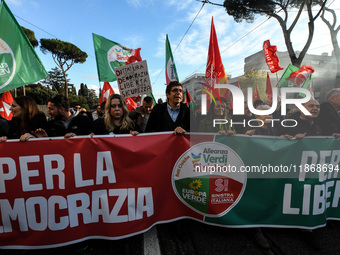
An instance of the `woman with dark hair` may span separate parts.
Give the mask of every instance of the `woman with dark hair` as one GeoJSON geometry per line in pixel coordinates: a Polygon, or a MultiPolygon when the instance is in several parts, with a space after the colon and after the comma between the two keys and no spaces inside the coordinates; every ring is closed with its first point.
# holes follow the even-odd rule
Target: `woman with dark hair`
{"type": "Polygon", "coordinates": [[[139,132],[135,130],[135,126],[133,122],[129,117],[129,112],[126,104],[124,99],[118,94],[112,94],[105,104],[105,113],[104,118],[100,118],[95,121],[93,130],[95,135],[116,134],[126,134],[137,135],[139,132]]]}
{"type": "Polygon", "coordinates": [[[218,100],[216,100],[216,103],[210,105],[209,111],[208,112],[206,116],[202,116],[201,119],[198,129],[199,132],[210,132],[215,133],[215,132],[219,133],[223,135],[231,135],[235,134],[235,130],[230,124],[230,120],[228,117],[228,112],[227,103],[225,99],[221,97],[221,102],[218,100]],[[225,120],[228,122],[225,124],[215,124],[215,127],[214,124],[214,119],[225,120]]]}
{"type": "Polygon", "coordinates": [[[8,138],[9,139],[20,139],[20,141],[24,142],[31,138],[35,138],[39,136],[36,132],[37,129],[47,129],[47,120],[45,114],[40,111],[35,101],[31,97],[27,96],[19,96],[14,99],[10,108],[13,114],[13,118],[9,123],[10,126],[7,138],[3,138],[0,140],[4,141],[8,138]]]}

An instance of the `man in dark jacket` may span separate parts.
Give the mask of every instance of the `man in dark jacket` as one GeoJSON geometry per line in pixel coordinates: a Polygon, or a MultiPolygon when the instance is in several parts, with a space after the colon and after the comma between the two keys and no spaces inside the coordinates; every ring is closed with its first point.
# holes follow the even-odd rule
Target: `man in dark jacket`
{"type": "Polygon", "coordinates": [[[294,119],[297,124],[295,127],[287,127],[284,129],[285,133],[299,139],[303,138],[305,136],[320,136],[321,134],[321,129],[319,125],[318,118],[320,111],[320,106],[319,102],[313,99],[312,99],[302,105],[308,110],[308,112],[312,115],[306,115],[301,111],[297,112],[293,114],[292,119],[294,119]]]}
{"type": "Polygon", "coordinates": [[[325,102],[321,104],[320,109],[320,116],[319,114],[320,121],[320,125],[322,130],[322,134],[328,136],[340,137],[340,88],[335,88],[328,92],[327,97],[328,102],[325,102]]]}
{"type": "Polygon", "coordinates": [[[190,131],[190,110],[185,104],[181,102],[183,98],[183,88],[182,84],[177,81],[173,81],[169,83],[166,89],[167,102],[162,104],[157,104],[153,109],[150,115],[147,125],[146,132],[155,132],[170,131],[174,131],[174,134],[183,134],[190,131]]]}
{"type": "Polygon", "coordinates": [[[69,138],[78,135],[89,135],[92,130],[92,122],[88,117],[81,114],[76,114],[75,112],[71,112],[70,107],[69,101],[64,95],[58,95],[48,100],[48,112],[51,116],[52,120],[48,122],[48,131],[47,129],[48,136],[64,136],[65,138],[69,138]]]}
{"type": "Polygon", "coordinates": [[[145,132],[146,126],[154,105],[152,97],[148,96],[146,96],[143,100],[143,105],[133,110],[129,113],[129,117],[133,120],[136,125],[138,125],[141,130],[141,131],[145,132]]]}

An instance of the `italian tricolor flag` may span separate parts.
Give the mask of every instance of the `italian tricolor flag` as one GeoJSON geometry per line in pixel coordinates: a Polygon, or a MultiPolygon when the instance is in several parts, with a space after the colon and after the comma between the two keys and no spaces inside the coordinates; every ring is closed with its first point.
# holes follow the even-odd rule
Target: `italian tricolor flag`
{"type": "Polygon", "coordinates": [[[167,85],[172,81],[179,81],[176,68],[174,61],[170,44],[168,37],[168,35],[166,35],[166,60],[165,67],[166,85],[167,85]]]}

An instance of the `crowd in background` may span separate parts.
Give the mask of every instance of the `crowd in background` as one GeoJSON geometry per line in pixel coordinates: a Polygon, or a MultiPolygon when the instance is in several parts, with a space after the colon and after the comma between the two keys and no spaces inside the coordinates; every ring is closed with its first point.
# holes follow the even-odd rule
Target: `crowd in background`
{"type": "MultiPolygon", "coordinates": [[[[183,102],[183,87],[181,83],[173,80],[166,88],[167,103],[161,102],[155,105],[152,98],[147,96],[143,100],[139,108],[129,111],[124,99],[121,95],[115,94],[111,95],[107,101],[98,106],[92,113],[76,105],[71,109],[69,101],[65,96],[61,95],[54,96],[48,100],[48,117],[38,109],[36,102],[28,96],[20,96],[15,98],[11,106],[13,117],[10,122],[0,117],[0,142],[4,142],[8,139],[19,139],[24,142],[31,138],[50,137],[62,136],[66,138],[83,135],[105,135],[130,134],[134,136],[140,133],[171,131],[178,135],[188,132],[201,132],[218,133],[222,135],[231,135],[238,134],[249,135],[282,136],[288,139],[300,139],[306,136],[329,136],[340,137],[340,88],[335,88],[327,93],[327,101],[321,104],[316,99],[312,99],[302,105],[309,112],[305,112],[298,108],[289,109],[285,115],[281,115],[281,105],[279,100],[277,108],[272,114],[262,115],[254,115],[249,111],[248,104],[244,103],[244,115],[233,115],[232,110],[228,108],[228,101],[223,98],[211,104],[206,115],[201,115],[199,105],[192,109],[183,102]],[[214,120],[223,120],[218,123],[214,120]]],[[[272,107],[258,99],[253,103],[255,109],[262,111],[268,110],[272,107]]]]}
{"type": "MultiPolygon", "coordinates": [[[[166,88],[167,102],[159,102],[155,106],[152,97],[144,97],[140,107],[129,112],[123,96],[116,94],[111,95],[108,100],[100,105],[91,113],[85,110],[79,104],[70,109],[69,100],[61,94],[48,99],[48,117],[38,109],[36,102],[28,96],[21,96],[14,98],[11,108],[13,115],[12,120],[8,122],[0,117],[0,142],[5,142],[9,139],[19,139],[24,142],[32,138],[63,136],[65,138],[70,138],[76,136],[88,135],[92,138],[96,135],[111,135],[128,134],[135,136],[141,133],[172,131],[174,135],[181,135],[187,132],[213,133],[221,135],[231,136],[237,134],[252,136],[256,135],[267,136],[281,136],[287,139],[301,139],[307,136],[332,136],[336,138],[340,138],[340,88],[332,89],[327,95],[327,101],[321,104],[313,98],[302,105],[309,112],[304,112],[303,109],[293,108],[286,112],[286,115],[282,115],[280,101],[273,114],[259,115],[253,115],[248,107],[248,103],[244,102],[244,115],[233,115],[232,109],[229,109],[230,102],[222,98],[211,104],[206,115],[202,115],[199,106],[190,109],[187,104],[183,103],[183,87],[181,83],[173,80],[166,88]]],[[[267,249],[269,245],[260,228],[250,228],[250,232],[255,238],[260,246],[267,249]]],[[[254,109],[266,111],[272,108],[259,99],[253,103],[254,109]]]]}

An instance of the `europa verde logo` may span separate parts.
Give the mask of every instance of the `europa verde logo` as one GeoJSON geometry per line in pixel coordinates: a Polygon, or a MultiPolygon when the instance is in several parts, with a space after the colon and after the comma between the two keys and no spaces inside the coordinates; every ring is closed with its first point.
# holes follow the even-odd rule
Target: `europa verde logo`
{"type": "Polygon", "coordinates": [[[107,55],[108,61],[110,67],[112,72],[115,73],[114,70],[114,68],[125,65],[125,63],[127,60],[131,55],[132,49],[130,50],[126,50],[128,49],[124,48],[117,44],[110,48],[107,55]]]}
{"type": "Polygon", "coordinates": [[[173,169],[172,180],[173,188],[178,198],[186,205],[195,211],[206,216],[218,217],[224,215],[236,205],[242,196],[246,186],[247,175],[245,171],[233,171],[240,168],[245,165],[237,153],[227,146],[216,142],[204,142],[195,145],[181,155],[177,161],[173,169]]]}
{"type": "Polygon", "coordinates": [[[0,90],[11,82],[14,76],[15,72],[16,64],[13,51],[12,50],[4,40],[0,38],[0,90]]]}

